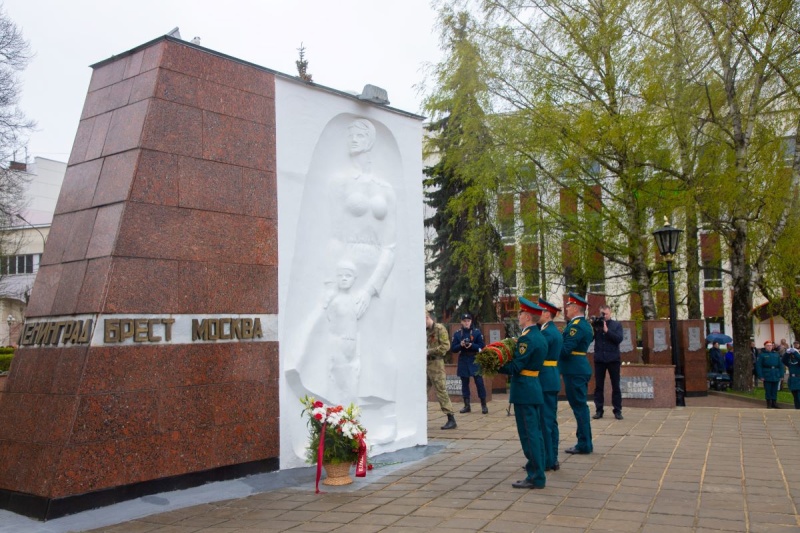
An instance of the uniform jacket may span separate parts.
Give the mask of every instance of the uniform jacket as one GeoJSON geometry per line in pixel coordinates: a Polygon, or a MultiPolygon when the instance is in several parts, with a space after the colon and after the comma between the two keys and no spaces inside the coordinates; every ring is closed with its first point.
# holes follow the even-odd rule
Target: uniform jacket
{"type": "Polygon", "coordinates": [[[788,368],[789,373],[788,384],[789,390],[800,390],[800,353],[790,350],[783,355],[782,363],[788,368]]]}
{"type": "Polygon", "coordinates": [[[620,362],[620,351],[619,346],[623,339],[623,329],[621,323],[612,319],[606,320],[608,332],[599,331],[595,336],[594,355],[594,361],[603,363],[616,362],[620,362]]]}
{"type": "Polygon", "coordinates": [[[443,325],[438,323],[434,323],[431,329],[427,329],[427,358],[430,360],[443,358],[446,354],[450,346],[449,341],[449,336],[447,331],[443,325]]]}
{"type": "Polygon", "coordinates": [[[760,379],[771,382],[777,382],[781,380],[784,374],[785,370],[779,353],[774,351],[772,352],[760,352],[756,362],[756,376],[760,379]]]}
{"type": "Polygon", "coordinates": [[[509,401],[513,403],[538,405],[543,404],[543,395],[539,377],[521,375],[521,370],[534,371],[541,371],[548,352],[548,346],[544,336],[536,327],[530,326],[523,331],[517,342],[514,358],[499,368],[500,373],[511,375],[509,401]]]}
{"type": "Polygon", "coordinates": [[[479,367],[475,362],[475,356],[484,346],[484,341],[481,331],[477,328],[464,329],[462,326],[454,335],[451,345],[451,352],[459,354],[457,370],[457,376],[464,377],[474,376],[479,371],[479,367]],[[472,344],[469,349],[464,349],[461,345],[462,339],[469,339],[472,344]]]}
{"type": "MultiPolygon", "coordinates": [[[[557,363],[560,355],[563,343],[563,338],[560,332],[551,320],[542,326],[541,331],[547,342],[548,348],[548,352],[545,360],[557,363]]],[[[557,366],[543,366],[539,378],[543,392],[556,392],[560,391],[561,383],[559,371],[557,366]]]]}
{"type": "Polygon", "coordinates": [[[579,316],[570,320],[566,326],[563,333],[563,343],[558,365],[559,372],[563,375],[584,375],[591,376],[592,370],[585,354],[593,338],[593,331],[591,326],[583,316],[579,316]]]}

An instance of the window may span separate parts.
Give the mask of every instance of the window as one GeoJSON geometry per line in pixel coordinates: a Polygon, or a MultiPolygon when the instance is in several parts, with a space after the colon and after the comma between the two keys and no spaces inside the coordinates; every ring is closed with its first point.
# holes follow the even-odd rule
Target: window
{"type": "Polygon", "coordinates": [[[41,254],[28,254],[23,255],[0,257],[0,274],[4,275],[27,274],[37,272],[41,255],[41,254]]]}
{"type": "Polygon", "coordinates": [[[722,288],[722,274],[721,267],[722,267],[720,242],[718,234],[710,233],[702,233],[700,237],[701,253],[701,257],[703,273],[704,287],[710,289],[722,288]]]}

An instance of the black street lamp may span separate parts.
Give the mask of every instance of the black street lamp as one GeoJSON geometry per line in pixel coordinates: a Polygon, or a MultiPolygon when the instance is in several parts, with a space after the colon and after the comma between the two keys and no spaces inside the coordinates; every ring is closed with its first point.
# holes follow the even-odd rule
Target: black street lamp
{"type": "Polygon", "coordinates": [[[667,264],[670,320],[670,337],[672,358],[675,368],[676,406],[685,406],[685,399],[684,378],[681,367],[677,343],[677,326],[674,281],[672,263],[676,252],[682,230],[672,227],[665,216],[665,226],[651,233],[654,237],[660,253],[667,264]]]}

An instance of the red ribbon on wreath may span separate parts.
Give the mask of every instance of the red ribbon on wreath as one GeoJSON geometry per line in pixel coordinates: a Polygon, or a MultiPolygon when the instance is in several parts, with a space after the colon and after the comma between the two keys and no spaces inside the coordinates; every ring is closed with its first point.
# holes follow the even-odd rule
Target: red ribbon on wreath
{"type": "Polygon", "coordinates": [[[319,483],[321,478],[321,474],[324,455],[325,441],[325,436],[327,423],[323,423],[321,428],[320,437],[318,448],[317,459],[316,486],[316,494],[320,493],[319,487],[319,483]]]}
{"type": "Polygon", "coordinates": [[[358,454],[358,460],[357,458],[355,473],[356,477],[365,477],[368,468],[367,455],[367,446],[365,438],[363,433],[359,434],[357,438],[359,443],[358,454]]]}

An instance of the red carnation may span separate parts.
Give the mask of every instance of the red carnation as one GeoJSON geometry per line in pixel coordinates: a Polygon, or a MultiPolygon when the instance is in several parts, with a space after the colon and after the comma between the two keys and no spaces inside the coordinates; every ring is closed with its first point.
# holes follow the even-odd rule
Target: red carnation
{"type": "Polygon", "coordinates": [[[320,414],[316,414],[314,415],[315,419],[320,420],[322,420],[323,416],[320,414]]]}
{"type": "Polygon", "coordinates": [[[313,405],[314,408],[320,408],[324,406],[323,402],[319,401],[315,401],[313,405]]]}

